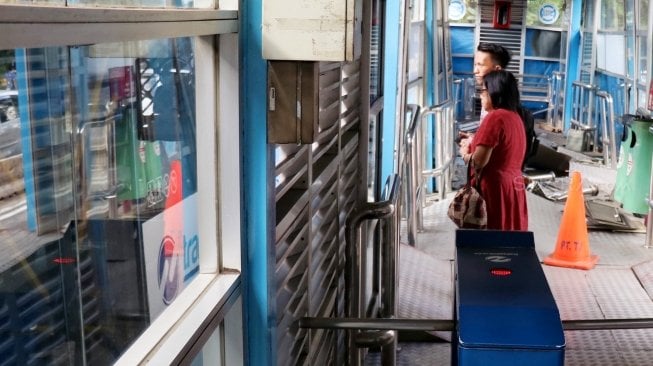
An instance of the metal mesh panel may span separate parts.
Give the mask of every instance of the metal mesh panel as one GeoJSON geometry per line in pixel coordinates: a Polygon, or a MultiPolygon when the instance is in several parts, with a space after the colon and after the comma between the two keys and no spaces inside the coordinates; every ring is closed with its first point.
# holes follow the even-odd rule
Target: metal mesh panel
{"type": "Polygon", "coordinates": [[[581,70],[580,81],[587,84],[591,83],[592,79],[591,75],[593,68],[593,56],[592,58],[594,41],[592,32],[582,32],[583,40],[581,64],[581,70]]]}
{"type": "Polygon", "coordinates": [[[304,316],[327,317],[344,317],[344,228],[346,217],[353,208],[356,199],[358,170],[359,109],[360,105],[359,68],[358,63],[319,63],[318,98],[319,104],[317,141],[310,145],[274,145],[275,163],[275,266],[274,273],[275,303],[270,305],[276,307],[277,365],[309,365],[344,364],[344,332],[317,329],[307,330],[297,328],[296,320],[304,316]]]}
{"type": "Polygon", "coordinates": [[[506,69],[516,74],[520,74],[520,59],[522,44],[522,33],[521,29],[495,29],[490,26],[481,25],[480,30],[480,42],[497,43],[503,46],[511,52],[512,58],[506,69]]]}

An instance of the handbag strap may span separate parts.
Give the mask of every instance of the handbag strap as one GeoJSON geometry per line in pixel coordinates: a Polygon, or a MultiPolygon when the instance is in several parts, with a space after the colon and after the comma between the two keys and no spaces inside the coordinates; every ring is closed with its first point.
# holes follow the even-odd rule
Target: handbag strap
{"type": "MultiPolygon", "coordinates": [[[[469,162],[467,164],[467,180],[466,185],[470,185],[471,187],[471,176],[473,160],[470,156],[469,162]]],[[[475,183],[474,188],[478,191],[480,192],[480,182],[482,169],[477,172],[477,173],[475,177],[475,183]]]]}

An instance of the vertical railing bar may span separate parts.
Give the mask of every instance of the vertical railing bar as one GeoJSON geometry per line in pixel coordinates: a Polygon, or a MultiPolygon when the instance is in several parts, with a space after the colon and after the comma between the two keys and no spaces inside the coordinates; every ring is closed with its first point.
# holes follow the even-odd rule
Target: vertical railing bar
{"type": "MultiPolygon", "coordinates": [[[[646,237],[645,248],[649,248],[653,247],[653,180],[650,182],[649,195],[647,199],[648,201],[648,218],[646,228],[646,237]]],[[[649,129],[649,133],[653,134],[653,125],[649,129]]],[[[653,158],[651,161],[652,170],[653,172],[653,158]]]]}
{"type": "MultiPolygon", "coordinates": [[[[397,278],[396,273],[396,258],[388,258],[390,254],[394,254],[398,252],[399,241],[394,228],[396,217],[400,212],[401,180],[399,175],[395,174],[389,178],[388,199],[384,201],[364,204],[359,209],[355,210],[347,220],[345,230],[346,241],[345,246],[346,259],[345,272],[345,286],[346,316],[359,318],[363,316],[364,312],[363,271],[361,260],[363,253],[363,246],[360,241],[360,232],[363,222],[370,220],[385,219],[385,225],[380,226],[386,230],[382,235],[382,239],[392,238],[392,240],[384,240],[382,251],[386,256],[383,260],[384,266],[381,275],[382,280],[381,289],[382,298],[381,313],[385,316],[394,318],[396,309],[397,278]],[[391,219],[389,224],[387,218],[391,219]]],[[[354,352],[357,348],[354,330],[348,334],[349,365],[359,365],[361,361],[358,352],[354,352]]]]}
{"type": "Polygon", "coordinates": [[[418,170],[417,148],[416,126],[421,118],[422,110],[418,107],[411,117],[412,117],[406,131],[405,146],[405,152],[404,154],[406,158],[404,166],[399,168],[405,171],[406,189],[407,234],[409,246],[415,246],[417,231],[417,197],[419,193],[417,190],[419,179],[417,175],[418,170]]]}
{"type": "Polygon", "coordinates": [[[555,70],[553,73],[554,79],[554,91],[555,95],[554,102],[554,115],[552,120],[553,128],[557,130],[562,130],[562,116],[564,111],[561,109],[561,105],[563,105],[562,94],[563,90],[562,89],[563,82],[562,78],[564,74],[555,70]]]}
{"type": "Polygon", "coordinates": [[[604,91],[597,91],[596,95],[599,100],[599,104],[601,112],[600,116],[602,125],[603,135],[602,141],[603,145],[603,151],[604,165],[608,166],[616,170],[617,159],[616,152],[616,142],[614,122],[614,106],[612,96],[604,91]]]}
{"type": "Polygon", "coordinates": [[[417,193],[416,201],[417,209],[415,218],[417,221],[418,232],[423,230],[423,224],[422,207],[424,207],[426,190],[426,185],[420,173],[424,168],[424,158],[426,154],[425,148],[426,146],[425,142],[427,129],[425,124],[426,116],[430,114],[428,110],[423,110],[418,121],[416,142],[417,144],[416,151],[417,171],[416,169],[417,178],[416,183],[418,187],[416,191],[417,193]]]}
{"type": "MultiPolygon", "coordinates": [[[[430,107],[421,111],[419,118],[412,120],[406,132],[406,156],[410,157],[406,160],[406,167],[408,180],[406,189],[408,198],[407,203],[407,223],[409,244],[414,246],[418,230],[423,229],[422,207],[424,206],[424,177],[442,176],[446,171],[451,178],[451,166],[454,158],[453,139],[453,118],[452,101],[447,101],[438,105],[430,107]],[[432,114],[437,114],[435,127],[438,150],[437,168],[423,171],[423,154],[419,154],[423,150],[424,128],[426,117],[432,114]]],[[[446,194],[447,182],[441,180],[439,189],[441,198],[446,194]]]]}

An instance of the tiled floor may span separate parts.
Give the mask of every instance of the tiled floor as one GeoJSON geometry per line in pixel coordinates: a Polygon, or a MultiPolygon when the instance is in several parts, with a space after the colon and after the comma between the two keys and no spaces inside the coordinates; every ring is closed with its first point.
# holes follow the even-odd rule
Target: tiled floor
{"type": "MultiPolygon", "coordinates": [[[[591,253],[599,256],[598,264],[588,271],[542,265],[563,320],[642,318],[653,318],[653,249],[644,247],[646,236],[644,232],[628,233],[588,230],[591,253]]],[[[402,245],[400,259],[399,300],[399,318],[452,319],[454,240],[455,227],[445,215],[451,194],[444,201],[431,201],[424,211],[424,231],[419,234],[416,248],[402,245]]],[[[619,366],[624,365],[653,365],[653,329],[625,330],[566,331],[565,365],[619,366]]],[[[541,260],[553,251],[565,202],[554,202],[528,192],[529,218],[529,229],[534,232],[537,255],[541,260]]],[[[447,331],[434,334],[445,342],[430,343],[400,343],[397,365],[447,365],[450,361],[450,335],[447,331]]],[[[604,172],[594,166],[572,165],[572,169],[581,171],[584,179],[595,182],[605,189],[604,172]]],[[[366,363],[371,365],[378,364],[380,357],[372,352],[366,363]]]]}

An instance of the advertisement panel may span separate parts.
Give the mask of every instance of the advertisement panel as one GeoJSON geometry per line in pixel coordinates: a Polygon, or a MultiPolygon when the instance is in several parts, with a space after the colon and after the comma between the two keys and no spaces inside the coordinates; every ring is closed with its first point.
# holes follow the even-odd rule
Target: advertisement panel
{"type": "Polygon", "coordinates": [[[161,213],[146,222],[142,225],[143,231],[143,242],[150,320],[153,321],[181,292],[185,286],[199,273],[199,240],[197,224],[197,192],[167,208],[161,213]]]}

